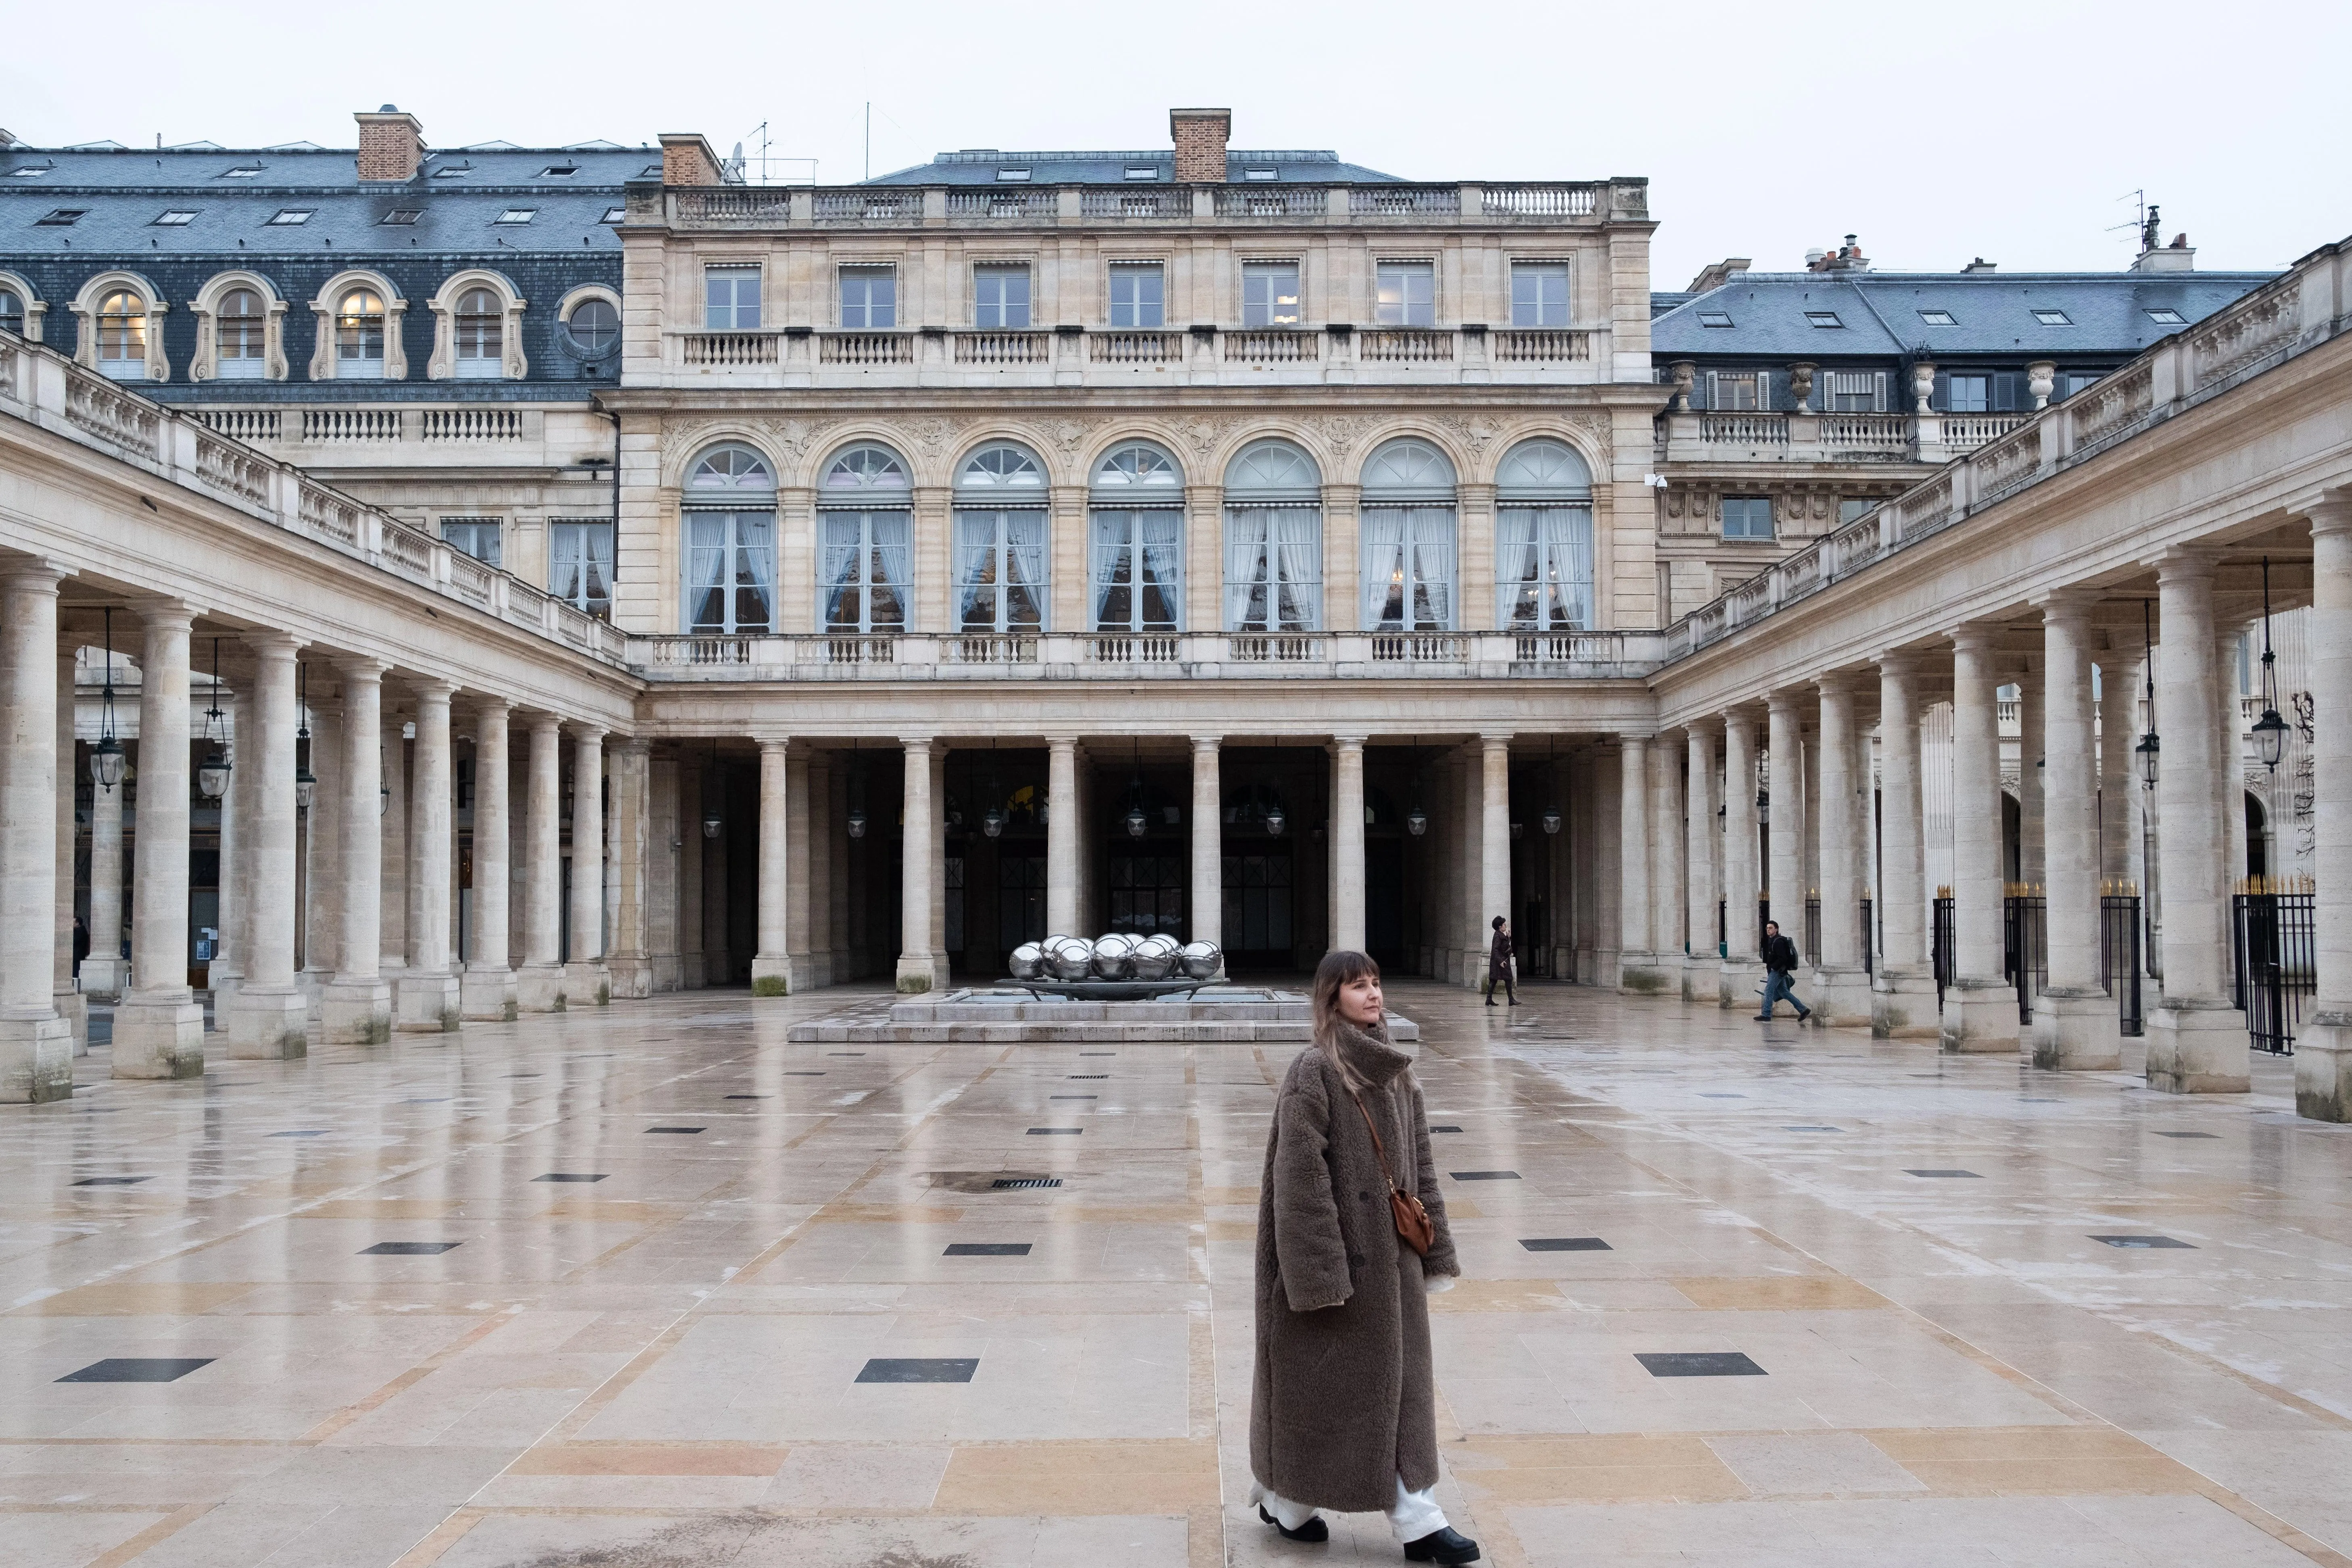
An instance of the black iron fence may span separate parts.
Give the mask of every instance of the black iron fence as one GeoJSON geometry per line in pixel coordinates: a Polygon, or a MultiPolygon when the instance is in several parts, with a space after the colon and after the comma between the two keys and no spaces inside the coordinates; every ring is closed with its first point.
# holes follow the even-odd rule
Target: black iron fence
{"type": "MultiPolygon", "coordinates": [[[[2141,900],[2137,891],[2102,893],[2102,983],[2116,1001],[2122,1034],[2137,1037],[2144,1033],[2141,900]]],[[[2018,988],[2021,1023],[2031,1023],[2034,1001],[2047,983],[2047,897],[2011,883],[2004,909],[2004,974],[2018,988]]],[[[1933,904],[1933,963],[1939,1005],[1956,968],[1955,900],[1948,890],[1940,889],[1933,904]]],[[[2306,915],[2305,952],[2309,952],[2306,915]]]]}
{"type": "Polygon", "coordinates": [[[1939,889],[1933,904],[1932,956],[1939,1010],[1943,1005],[1946,990],[1956,972],[1955,900],[1948,889],[1939,889]]]}
{"type": "Polygon", "coordinates": [[[2016,990],[2021,1024],[2032,1022],[2034,1000],[2047,984],[2047,897],[2024,883],[2008,884],[2004,900],[2004,975],[2016,990]]]}
{"type": "Polygon", "coordinates": [[[2131,1037],[2144,1034],[2142,977],[2144,971],[2140,897],[2136,891],[2102,893],[2102,980],[2116,1001],[2121,1034],[2131,1037]]]}
{"type": "Polygon", "coordinates": [[[2279,1055],[2292,1054],[2304,1001],[2315,989],[2315,896],[2308,878],[2281,879],[2250,878],[2232,898],[2232,949],[2235,1002],[2244,1012],[2252,1047],[2279,1055]]]}

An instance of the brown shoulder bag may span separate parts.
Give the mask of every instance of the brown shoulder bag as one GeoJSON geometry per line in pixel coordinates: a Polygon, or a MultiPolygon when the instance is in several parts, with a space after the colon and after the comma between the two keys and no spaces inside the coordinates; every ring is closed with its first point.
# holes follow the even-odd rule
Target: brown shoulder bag
{"type": "Polygon", "coordinates": [[[1425,1258],[1435,1242],[1434,1224],[1417,1196],[1399,1189],[1391,1172],[1378,1131],[1360,1098],[1351,1094],[1370,1132],[1388,1188],[1389,1202],[1396,1234],[1416,1254],[1425,1258]]]}

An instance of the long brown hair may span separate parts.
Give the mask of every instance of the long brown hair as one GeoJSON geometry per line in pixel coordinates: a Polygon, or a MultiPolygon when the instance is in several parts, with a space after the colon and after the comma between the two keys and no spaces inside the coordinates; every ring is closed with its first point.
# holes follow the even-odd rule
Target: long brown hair
{"type": "Polygon", "coordinates": [[[1339,1011],[1339,992],[1348,984],[1365,976],[1380,980],[1380,965],[1366,953],[1347,950],[1328,952],[1318,964],[1312,980],[1310,1010],[1313,1045],[1339,1073],[1343,1082],[1360,1094],[1364,1087],[1358,1074],[1349,1067],[1339,1047],[1339,1030],[1343,1021],[1339,1011]]]}

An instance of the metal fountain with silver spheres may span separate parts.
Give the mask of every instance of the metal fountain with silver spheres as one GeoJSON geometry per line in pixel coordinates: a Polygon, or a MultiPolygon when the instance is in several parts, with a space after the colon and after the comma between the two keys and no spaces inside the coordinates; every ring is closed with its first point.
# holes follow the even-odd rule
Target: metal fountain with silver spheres
{"type": "Polygon", "coordinates": [[[1014,948],[1008,960],[1013,984],[1034,995],[1055,995],[1094,1001],[1133,1001],[1196,991],[1215,980],[1223,963],[1220,948],[1204,941],[1182,944],[1165,933],[1144,935],[1113,932],[1092,939],[1057,934],[1014,948]]]}

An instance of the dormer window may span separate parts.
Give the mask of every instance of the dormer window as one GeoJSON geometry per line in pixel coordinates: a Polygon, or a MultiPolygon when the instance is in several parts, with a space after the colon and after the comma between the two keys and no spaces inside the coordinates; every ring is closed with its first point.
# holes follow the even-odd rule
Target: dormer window
{"type": "Polygon", "coordinates": [[[198,215],[197,210],[184,209],[172,209],[161,214],[152,221],[153,226],[183,226],[192,223],[198,215]]]}
{"type": "Polygon", "coordinates": [[[494,222],[499,225],[522,225],[530,223],[535,216],[536,208],[518,207],[504,209],[494,222]]]}
{"type": "Polygon", "coordinates": [[[1270,167],[1250,167],[1244,170],[1244,179],[1250,181],[1277,181],[1280,176],[1278,168],[1270,167]]]}
{"type": "Polygon", "coordinates": [[[1156,165],[1129,165],[1123,170],[1123,178],[1129,181],[1155,181],[1159,180],[1160,171],[1156,165]]]}
{"type": "Polygon", "coordinates": [[[1834,311],[1806,311],[1805,315],[1811,326],[1817,329],[1843,329],[1843,322],[1834,311]]]}
{"type": "Polygon", "coordinates": [[[494,379],[503,375],[503,303],[488,288],[478,287],[467,290],[458,301],[456,316],[456,375],[461,379],[494,379]]]}
{"type": "Polygon", "coordinates": [[[421,216],[421,209],[408,208],[395,208],[385,213],[379,220],[380,226],[399,226],[416,225],[421,216]]]}
{"type": "Polygon", "coordinates": [[[1000,182],[1006,183],[1025,183],[1031,179],[1032,172],[1029,168],[1001,168],[997,170],[995,178],[1000,182]]]}
{"type": "Polygon", "coordinates": [[[268,226],[299,226],[307,223],[312,215],[313,209],[289,208],[281,209],[267,221],[268,226]]]}
{"type": "Polygon", "coordinates": [[[77,223],[85,214],[88,209],[59,208],[51,211],[36,221],[36,226],[69,226],[77,223]]]}
{"type": "Polygon", "coordinates": [[[1735,324],[1733,319],[1728,313],[1717,311],[1700,311],[1697,317],[1703,329],[1731,329],[1735,324]]]}

